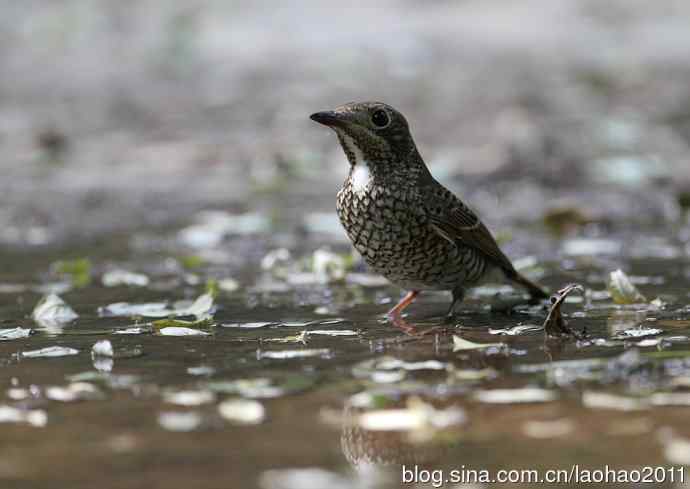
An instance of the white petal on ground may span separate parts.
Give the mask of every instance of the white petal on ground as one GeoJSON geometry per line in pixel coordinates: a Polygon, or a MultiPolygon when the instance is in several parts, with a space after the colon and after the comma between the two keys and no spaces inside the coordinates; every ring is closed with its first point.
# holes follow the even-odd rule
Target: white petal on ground
{"type": "Polygon", "coordinates": [[[377,431],[411,431],[427,429],[441,429],[464,423],[466,419],[464,411],[458,407],[451,407],[444,409],[437,409],[433,406],[417,398],[410,398],[407,403],[407,407],[402,409],[385,409],[366,412],[358,416],[358,425],[366,430],[377,431]]]}
{"type": "Polygon", "coordinates": [[[188,308],[176,311],[179,316],[194,316],[199,319],[211,317],[215,309],[213,294],[205,293],[198,297],[188,308]]]}
{"type": "Polygon", "coordinates": [[[524,423],[522,427],[524,433],[527,436],[538,439],[545,439],[565,436],[573,432],[575,427],[574,423],[568,419],[558,419],[556,420],[531,420],[524,423]]]}
{"type": "Polygon", "coordinates": [[[652,405],[659,406],[690,406],[690,393],[684,392],[673,392],[671,393],[655,393],[650,396],[650,401],[652,405]]]}
{"type": "Polygon", "coordinates": [[[623,411],[635,411],[649,408],[649,400],[637,398],[603,392],[585,391],[582,396],[582,401],[583,405],[589,408],[600,409],[607,409],[623,411]]]}
{"type": "Polygon", "coordinates": [[[26,423],[35,427],[44,427],[47,423],[47,415],[45,411],[41,410],[24,410],[9,406],[0,406],[0,423],[26,423]]]}
{"type": "Polygon", "coordinates": [[[5,341],[18,339],[25,338],[31,335],[33,330],[28,328],[16,327],[17,328],[0,329],[0,341],[5,341]]]}
{"type": "Polygon", "coordinates": [[[55,294],[49,294],[41,299],[34,309],[31,317],[40,325],[53,326],[68,323],[78,318],[78,314],[66,303],[60,297],[55,294]]]}
{"type": "Polygon", "coordinates": [[[201,330],[183,327],[170,326],[172,327],[164,327],[159,330],[159,334],[163,336],[207,336],[211,334],[201,330]]]}
{"type": "Polygon", "coordinates": [[[103,274],[102,278],[102,282],[105,287],[114,287],[122,285],[140,287],[145,287],[149,285],[150,281],[147,275],[118,269],[118,270],[109,271],[103,274]]]}
{"type": "Polygon", "coordinates": [[[114,353],[112,343],[108,340],[103,340],[96,342],[93,346],[91,350],[92,356],[114,357],[114,353]]]}
{"type": "Polygon", "coordinates": [[[502,404],[525,403],[536,403],[547,402],[556,400],[558,396],[556,391],[532,387],[524,387],[526,388],[484,390],[478,391],[473,396],[475,400],[485,403],[502,404]]]}
{"type": "Polygon", "coordinates": [[[277,323],[265,322],[251,322],[247,323],[228,323],[219,325],[222,327],[231,328],[254,329],[260,328],[276,324],[277,323]]]}
{"type": "Polygon", "coordinates": [[[270,221],[267,216],[256,213],[236,214],[215,210],[201,212],[196,216],[194,224],[181,230],[178,234],[179,241],[184,245],[195,248],[211,248],[220,244],[226,235],[239,234],[251,234],[266,231],[270,228],[270,221]]]}
{"type": "Polygon", "coordinates": [[[359,285],[363,287],[383,287],[389,285],[390,283],[386,278],[380,275],[376,275],[363,273],[349,273],[346,277],[346,282],[350,284],[359,285]]]}
{"type": "Polygon", "coordinates": [[[390,371],[375,371],[371,373],[370,377],[373,382],[380,383],[395,383],[399,382],[404,379],[407,375],[404,370],[392,370],[390,371]]]}
{"type": "Polygon", "coordinates": [[[119,302],[98,308],[98,315],[102,317],[124,317],[137,316],[159,318],[167,317],[174,314],[173,310],[169,308],[166,302],[133,304],[125,302],[119,302]]]}
{"type": "Polygon", "coordinates": [[[657,346],[661,343],[662,339],[658,338],[647,338],[649,339],[644,339],[636,343],[636,346],[641,347],[648,347],[657,346]]]}
{"type": "Polygon", "coordinates": [[[92,361],[94,368],[98,371],[107,373],[111,372],[114,366],[114,361],[112,357],[96,356],[92,356],[92,361]]]}
{"type": "Polygon", "coordinates": [[[483,349],[493,347],[500,348],[506,345],[502,343],[485,343],[481,344],[472,342],[464,339],[457,335],[453,335],[453,351],[455,352],[459,351],[474,350],[483,349]]]}
{"type": "Polygon", "coordinates": [[[261,403],[257,401],[244,399],[228,399],[219,404],[218,408],[219,412],[223,418],[234,423],[246,425],[252,425],[261,423],[265,418],[265,409],[261,403]]]}
{"type": "Polygon", "coordinates": [[[611,271],[607,288],[614,302],[618,304],[629,304],[644,303],[648,301],[639,291],[622,270],[619,269],[612,272],[611,271]]]}
{"type": "Polygon", "coordinates": [[[378,485],[365,484],[330,471],[321,468],[313,467],[308,468],[274,469],[263,472],[259,478],[259,486],[263,489],[350,489],[372,487],[378,487],[378,485]]]}
{"type": "Polygon", "coordinates": [[[271,251],[262,258],[261,265],[262,270],[267,270],[265,271],[273,270],[280,265],[284,265],[291,259],[291,255],[289,251],[285,248],[280,248],[271,251]]]}
{"type": "Polygon", "coordinates": [[[190,304],[186,301],[181,301],[171,307],[165,302],[135,304],[126,302],[114,303],[97,309],[100,317],[131,317],[136,316],[156,318],[162,318],[172,316],[195,316],[198,318],[206,318],[211,316],[215,308],[212,294],[206,293],[198,297],[194,302],[190,304]]]}
{"type": "Polygon", "coordinates": [[[200,414],[196,412],[161,412],[158,417],[158,422],[161,427],[169,431],[178,432],[188,432],[193,431],[201,426],[202,418],[200,414]]]}
{"type": "Polygon", "coordinates": [[[320,349],[287,350],[279,350],[265,351],[259,350],[256,355],[261,359],[265,358],[272,359],[289,359],[313,357],[323,357],[330,356],[330,350],[326,348],[320,349]]]}
{"type": "Polygon", "coordinates": [[[94,385],[86,382],[76,382],[65,386],[50,386],[45,388],[45,397],[52,400],[63,402],[71,402],[83,400],[99,400],[104,398],[104,394],[94,385]]]}
{"type": "Polygon", "coordinates": [[[664,442],[664,454],[667,461],[673,464],[684,465],[690,465],[690,439],[672,436],[670,439],[664,442]]]}
{"type": "Polygon", "coordinates": [[[511,328],[501,329],[489,329],[490,334],[498,335],[502,335],[513,336],[522,334],[530,332],[535,332],[543,330],[543,326],[539,325],[519,325],[511,328]]]}
{"type": "Polygon", "coordinates": [[[349,330],[306,330],[306,335],[314,335],[337,336],[355,336],[359,334],[357,331],[349,330]]]}
{"type": "Polygon", "coordinates": [[[234,279],[230,278],[226,278],[218,280],[218,285],[219,289],[225,292],[234,292],[238,290],[240,286],[238,281],[234,279]]]}
{"type": "Polygon", "coordinates": [[[186,391],[165,392],[163,395],[163,401],[167,403],[183,406],[198,406],[211,403],[215,401],[216,397],[213,392],[205,390],[184,390],[186,391]]]}
{"type": "Polygon", "coordinates": [[[341,256],[328,250],[322,249],[317,249],[313,254],[312,259],[313,271],[319,281],[325,283],[343,280],[346,272],[346,260],[341,256]]]}
{"type": "Polygon", "coordinates": [[[568,240],[563,243],[563,251],[566,255],[577,256],[616,255],[620,253],[621,245],[619,242],[605,239],[587,238],[577,238],[568,240]]]}
{"type": "Polygon", "coordinates": [[[79,350],[73,348],[60,346],[50,346],[52,347],[47,347],[37,350],[27,351],[21,352],[21,355],[26,358],[41,358],[60,357],[74,355],[78,354],[79,350]]]}
{"type": "Polygon", "coordinates": [[[258,378],[254,379],[240,379],[232,381],[209,382],[206,387],[216,392],[228,394],[238,394],[243,397],[248,398],[275,398],[286,394],[286,389],[282,387],[273,385],[273,380],[266,378],[258,378]]]}
{"type": "Polygon", "coordinates": [[[136,335],[142,334],[146,332],[147,330],[141,327],[130,327],[129,328],[114,330],[112,334],[136,335]]]}
{"type": "Polygon", "coordinates": [[[655,328],[640,327],[636,328],[627,329],[616,334],[612,339],[619,339],[636,338],[648,336],[652,336],[657,335],[663,333],[662,329],[655,328]]]}
{"type": "Polygon", "coordinates": [[[214,374],[216,371],[216,369],[210,366],[200,365],[202,366],[188,367],[186,372],[191,375],[198,376],[205,376],[214,374]]]}

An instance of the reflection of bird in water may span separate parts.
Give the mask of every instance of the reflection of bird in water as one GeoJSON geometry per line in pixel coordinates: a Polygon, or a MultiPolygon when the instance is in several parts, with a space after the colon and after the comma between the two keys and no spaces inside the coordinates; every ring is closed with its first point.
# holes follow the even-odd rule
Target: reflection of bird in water
{"type": "Polygon", "coordinates": [[[388,314],[392,322],[409,334],[416,331],[401,319],[401,311],[410,304],[421,290],[449,290],[454,295],[449,314],[456,304],[462,301],[466,289],[478,284],[497,271],[511,281],[527,289],[531,296],[539,299],[548,297],[543,289],[520,274],[500,249],[491,233],[478,217],[462,201],[433,178],[417,149],[404,116],[388,105],[376,102],[346,104],[331,111],[315,113],[310,118],[335,130],[351,166],[349,175],[338,195],[337,212],[348,236],[369,266],[392,282],[410,291],[388,314]]]}
{"type": "Polygon", "coordinates": [[[435,442],[423,443],[410,443],[407,433],[396,431],[376,431],[366,430],[357,425],[356,418],[363,410],[346,403],[343,412],[343,426],[341,434],[341,448],[346,458],[353,468],[359,472],[367,472],[378,469],[392,468],[404,465],[409,466],[416,465],[430,469],[438,468],[439,462],[448,451],[448,447],[435,442]]]}

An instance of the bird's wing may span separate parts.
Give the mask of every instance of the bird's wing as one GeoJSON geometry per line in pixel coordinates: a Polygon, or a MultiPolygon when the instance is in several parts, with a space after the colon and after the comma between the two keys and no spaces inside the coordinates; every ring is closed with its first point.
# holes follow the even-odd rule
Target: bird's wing
{"type": "Polygon", "coordinates": [[[501,250],[490,232],[473,211],[469,208],[451,192],[436,182],[434,186],[423,191],[423,200],[426,212],[432,228],[445,239],[453,243],[461,243],[480,252],[495,265],[510,273],[514,271],[513,265],[501,250]]]}

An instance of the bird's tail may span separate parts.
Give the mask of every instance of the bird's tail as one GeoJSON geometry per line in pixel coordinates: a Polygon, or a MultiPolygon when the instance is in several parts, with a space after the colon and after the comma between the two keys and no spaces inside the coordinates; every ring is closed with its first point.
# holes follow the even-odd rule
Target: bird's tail
{"type": "Polygon", "coordinates": [[[515,270],[506,270],[505,272],[507,277],[514,282],[526,288],[530,295],[534,299],[545,299],[549,297],[548,293],[539,285],[533,282],[525,277],[515,270]]]}

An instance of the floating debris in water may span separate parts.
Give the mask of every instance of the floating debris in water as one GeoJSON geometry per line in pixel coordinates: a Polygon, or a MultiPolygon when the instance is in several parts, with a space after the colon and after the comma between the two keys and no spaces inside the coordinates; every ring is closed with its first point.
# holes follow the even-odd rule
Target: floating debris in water
{"type": "Polygon", "coordinates": [[[135,317],[139,316],[143,317],[160,318],[173,316],[178,317],[192,316],[202,319],[210,318],[215,310],[214,300],[212,294],[206,293],[200,296],[191,304],[183,301],[176,303],[171,307],[165,302],[135,304],[124,302],[116,303],[98,308],[98,314],[102,317],[135,317]]]}
{"type": "Polygon", "coordinates": [[[290,359],[314,357],[328,358],[332,355],[330,349],[324,348],[318,349],[288,350],[272,350],[274,351],[257,350],[257,359],[290,359]]]}
{"type": "Polygon", "coordinates": [[[237,280],[230,278],[219,279],[217,283],[219,289],[225,292],[231,293],[239,290],[240,286],[239,282],[237,280]]]}
{"type": "Polygon", "coordinates": [[[438,409],[416,397],[411,397],[407,402],[406,408],[400,409],[384,409],[365,412],[357,416],[357,424],[364,429],[374,431],[416,431],[442,429],[463,424],[466,420],[465,411],[458,407],[449,407],[445,409],[438,409]]]}
{"type": "Polygon", "coordinates": [[[35,427],[45,427],[47,423],[47,415],[45,411],[41,410],[25,410],[6,405],[4,406],[0,406],[0,423],[25,423],[35,427]]]}
{"type": "Polygon", "coordinates": [[[457,335],[453,335],[453,352],[484,349],[491,348],[504,348],[506,344],[502,343],[475,343],[467,340],[457,335]]]}
{"type": "Polygon", "coordinates": [[[351,330],[304,330],[307,336],[313,335],[336,336],[355,336],[359,335],[359,332],[351,330]]]}
{"type": "Polygon", "coordinates": [[[584,288],[578,284],[570,284],[557,291],[550,299],[552,304],[548,315],[544,323],[543,328],[547,336],[571,336],[580,339],[584,337],[584,334],[576,332],[569,327],[562,314],[561,309],[563,303],[570,293],[574,291],[584,292],[584,288]]]}
{"type": "Polygon", "coordinates": [[[627,329],[618,333],[612,338],[614,339],[642,338],[642,337],[659,335],[664,332],[660,329],[641,326],[636,328],[627,329]]]}
{"type": "Polygon", "coordinates": [[[284,269],[289,263],[291,259],[291,255],[289,250],[285,248],[280,248],[271,251],[264,256],[260,265],[262,270],[276,272],[280,269],[284,269]]]}
{"type": "Polygon", "coordinates": [[[202,366],[190,367],[187,368],[187,373],[191,375],[198,376],[208,376],[213,375],[216,371],[216,369],[210,366],[200,365],[202,366]]]}
{"type": "Polygon", "coordinates": [[[358,285],[362,287],[371,288],[375,288],[384,287],[390,285],[390,282],[384,277],[380,275],[369,274],[365,273],[351,273],[346,274],[346,283],[353,285],[358,285]]]}
{"type": "Polygon", "coordinates": [[[28,358],[47,358],[69,356],[78,354],[79,350],[73,348],[60,346],[50,346],[52,347],[47,347],[37,350],[27,351],[21,352],[21,356],[28,358]]]}
{"type": "Polygon", "coordinates": [[[105,395],[95,385],[85,382],[74,382],[65,387],[61,386],[50,386],[45,388],[44,392],[47,399],[63,402],[71,402],[87,400],[101,400],[105,398],[105,395]]]}
{"type": "Polygon", "coordinates": [[[618,270],[611,272],[607,286],[607,288],[614,302],[618,304],[631,304],[646,303],[647,299],[644,297],[630,280],[630,279],[622,270],[618,269],[618,270]]]}
{"type": "Polygon", "coordinates": [[[185,390],[181,391],[169,391],[163,393],[163,401],[167,403],[183,406],[198,406],[208,404],[215,402],[216,397],[213,392],[206,390],[185,390]]]}
{"type": "Polygon", "coordinates": [[[105,287],[128,286],[141,287],[145,287],[149,285],[150,281],[146,275],[125,270],[118,269],[116,270],[112,270],[104,273],[101,279],[102,283],[105,287]]]}
{"type": "Polygon", "coordinates": [[[475,392],[473,398],[479,402],[497,404],[532,403],[539,403],[557,400],[558,396],[556,391],[543,389],[534,387],[526,387],[524,388],[514,388],[502,389],[482,390],[475,392]]]}
{"type": "Polygon", "coordinates": [[[102,340],[95,343],[92,348],[91,351],[92,356],[114,357],[114,352],[112,344],[109,340],[102,340]]]}
{"type": "Polygon", "coordinates": [[[41,299],[34,309],[31,317],[40,325],[47,328],[60,327],[65,325],[73,321],[78,318],[78,314],[56,294],[49,294],[41,299]]]}
{"type": "Polygon", "coordinates": [[[326,283],[342,281],[345,277],[346,272],[348,265],[348,261],[344,257],[325,249],[317,249],[312,256],[312,269],[319,282],[326,283]]]}
{"type": "Polygon", "coordinates": [[[186,327],[174,326],[166,326],[156,330],[160,336],[209,336],[211,333],[197,329],[190,328],[186,327]]]}
{"type": "Polygon", "coordinates": [[[202,418],[200,414],[196,412],[161,412],[158,417],[158,422],[161,427],[169,431],[178,432],[190,432],[199,428],[202,423],[202,418]]]}
{"type": "Polygon", "coordinates": [[[260,424],[266,417],[264,406],[259,401],[244,399],[229,399],[222,402],[218,406],[218,411],[223,418],[235,424],[248,425],[253,425],[260,424]]]}
{"type": "Polygon", "coordinates": [[[621,245],[619,242],[605,239],[585,238],[567,239],[563,244],[563,250],[564,254],[574,256],[586,256],[609,255],[618,255],[621,250],[621,245]]]}
{"type": "Polygon", "coordinates": [[[500,329],[489,329],[489,333],[495,335],[501,335],[514,336],[543,330],[543,326],[537,325],[518,325],[510,328],[500,329]]]}
{"type": "Polygon", "coordinates": [[[669,393],[655,393],[650,396],[650,401],[652,405],[657,406],[690,406],[690,393],[684,392],[671,392],[669,393]]]}
{"type": "Polygon", "coordinates": [[[151,303],[133,304],[125,302],[120,302],[107,305],[98,308],[98,315],[102,317],[130,317],[137,316],[159,318],[174,315],[174,311],[169,308],[167,303],[163,302],[155,303],[151,303]]]}
{"type": "Polygon", "coordinates": [[[565,436],[573,432],[575,427],[574,423],[568,419],[559,419],[555,420],[534,420],[528,421],[523,424],[522,429],[526,436],[538,439],[544,439],[555,438],[565,436]]]}
{"type": "Polygon", "coordinates": [[[265,471],[260,475],[259,482],[261,489],[348,489],[359,487],[362,484],[355,478],[348,478],[336,473],[321,468],[311,467],[309,468],[275,469],[265,471]]]}
{"type": "Polygon", "coordinates": [[[669,439],[664,441],[664,454],[667,461],[673,464],[684,465],[690,465],[690,439],[676,437],[674,436],[669,439]]]}
{"type": "Polygon", "coordinates": [[[17,328],[0,329],[0,341],[6,341],[20,339],[28,337],[33,333],[33,330],[28,328],[16,327],[17,328]]]}
{"type": "Polygon", "coordinates": [[[193,316],[199,319],[203,319],[210,318],[215,310],[214,299],[213,295],[210,293],[205,293],[198,297],[188,308],[176,311],[178,316],[193,316]]]}
{"type": "Polygon", "coordinates": [[[150,331],[150,329],[148,328],[140,327],[136,326],[134,327],[129,327],[122,329],[117,329],[113,331],[113,334],[134,335],[138,335],[146,333],[150,331]]]}
{"type": "Polygon", "coordinates": [[[178,240],[186,246],[194,248],[211,248],[219,245],[226,236],[233,235],[246,235],[264,232],[270,229],[270,221],[268,217],[259,213],[232,214],[223,211],[214,210],[200,212],[195,218],[196,223],[178,232],[178,240]]]}
{"type": "Polygon", "coordinates": [[[589,408],[602,409],[607,409],[623,411],[635,411],[649,408],[649,401],[645,399],[618,395],[610,393],[604,392],[585,391],[582,395],[582,401],[583,405],[589,408]]]}
{"type": "Polygon", "coordinates": [[[376,358],[363,361],[353,366],[352,371],[353,375],[357,378],[370,378],[378,382],[393,382],[394,376],[399,376],[402,380],[405,371],[432,370],[446,370],[447,364],[434,360],[415,362],[408,362],[389,356],[376,358]]]}
{"type": "Polygon", "coordinates": [[[246,323],[226,323],[220,324],[221,327],[228,328],[253,329],[256,329],[265,327],[278,324],[271,322],[250,322],[246,323]]]}

